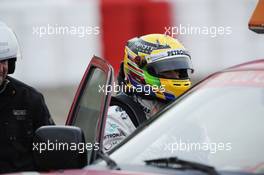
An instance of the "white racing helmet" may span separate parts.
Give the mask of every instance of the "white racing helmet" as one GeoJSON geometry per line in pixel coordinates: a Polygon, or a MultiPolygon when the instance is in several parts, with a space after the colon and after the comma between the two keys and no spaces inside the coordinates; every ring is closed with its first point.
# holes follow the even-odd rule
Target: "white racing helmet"
{"type": "Polygon", "coordinates": [[[18,41],[16,36],[14,32],[4,23],[0,21],[0,61],[7,60],[8,60],[8,74],[10,74],[14,73],[15,67],[15,63],[18,57],[20,57],[20,51],[18,41]]]}

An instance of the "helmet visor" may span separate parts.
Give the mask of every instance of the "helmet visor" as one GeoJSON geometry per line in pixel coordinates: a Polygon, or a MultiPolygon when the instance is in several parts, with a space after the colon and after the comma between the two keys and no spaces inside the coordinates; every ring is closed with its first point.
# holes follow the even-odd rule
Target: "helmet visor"
{"type": "Polygon", "coordinates": [[[193,69],[191,61],[189,57],[174,57],[172,58],[168,58],[154,62],[148,64],[147,67],[147,71],[152,75],[156,77],[162,78],[177,79],[184,79],[188,78],[188,75],[187,70],[189,70],[193,73],[193,69]]]}

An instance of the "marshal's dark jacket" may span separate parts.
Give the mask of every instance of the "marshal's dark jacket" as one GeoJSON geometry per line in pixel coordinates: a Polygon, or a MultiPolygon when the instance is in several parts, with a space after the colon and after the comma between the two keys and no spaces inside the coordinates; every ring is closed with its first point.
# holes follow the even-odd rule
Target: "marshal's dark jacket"
{"type": "Polygon", "coordinates": [[[32,140],[35,130],[41,126],[54,124],[53,120],[51,119],[50,114],[44,101],[43,95],[37,91],[33,88],[11,77],[7,77],[8,82],[5,88],[2,87],[2,91],[0,94],[0,173],[7,172],[19,171],[34,170],[34,165],[32,155],[32,140]]]}

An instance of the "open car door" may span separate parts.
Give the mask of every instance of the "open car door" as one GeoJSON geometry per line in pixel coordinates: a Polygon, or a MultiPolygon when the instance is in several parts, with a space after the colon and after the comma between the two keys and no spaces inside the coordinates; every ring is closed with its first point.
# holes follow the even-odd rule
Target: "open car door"
{"type": "MultiPolygon", "coordinates": [[[[79,86],[72,105],[65,125],[70,125],[79,127],[83,130],[86,143],[90,143],[94,145],[98,143],[99,151],[103,149],[103,137],[106,118],[107,114],[107,110],[110,103],[111,96],[111,92],[106,91],[106,87],[112,86],[114,74],[112,66],[104,60],[98,57],[94,56],[91,60],[87,68],[85,73],[79,86]]],[[[94,149],[89,151],[88,152],[88,164],[92,163],[95,159],[95,153],[94,149]]]]}

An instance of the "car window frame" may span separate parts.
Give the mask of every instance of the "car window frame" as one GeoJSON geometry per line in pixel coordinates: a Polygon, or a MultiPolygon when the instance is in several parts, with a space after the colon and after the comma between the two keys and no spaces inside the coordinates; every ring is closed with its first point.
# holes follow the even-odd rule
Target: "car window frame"
{"type": "MultiPolygon", "coordinates": [[[[199,81],[197,83],[182,94],[174,101],[169,104],[159,111],[152,117],[146,121],[141,124],[136,130],[127,137],[120,143],[117,145],[111,150],[107,153],[110,155],[116,150],[123,146],[127,142],[132,138],[142,131],[146,127],[149,125],[161,116],[167,111],[169,110],[175,105],[181,101],[187,96],[189,96],[192,92],[193,94],[193,89],[197,89],[202,87],[204,83],[211,80],[214,77],[219,75],[223,73],[241,71],[263,71],[263,69],[249,68],[237,68],[238,65],[231,67],[211,74],[199,81]]],[[[248,63],[243,63],[246,64],[248,63]]]]}

